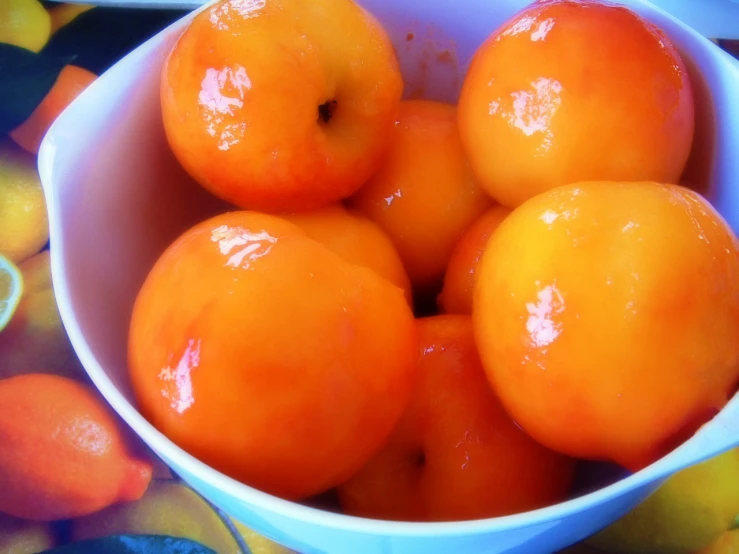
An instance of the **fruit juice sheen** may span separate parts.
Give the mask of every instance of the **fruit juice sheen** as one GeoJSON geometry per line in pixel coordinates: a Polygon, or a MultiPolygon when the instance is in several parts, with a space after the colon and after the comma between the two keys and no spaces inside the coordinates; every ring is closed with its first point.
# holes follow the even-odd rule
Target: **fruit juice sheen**
{"type": "Polygon", "coordinates": [[[212,467],[262,491],[297,502],[336,491],[341,511],[352,515],[407,521],[455,521],[509,515],[552,505],[578,494],[583,485],[574,468],[616,466],[618,476],[647,467],[680,443],[727,403],[739,380],[739,241],[706,197],[700,158],[702,97],[678,51],[663,31],[627,8],[594,0],[551,0],[532,3],[489,32],[462,74],[441,80],[443,71],[460,72],[455,45],[434,42],[434,34],[386,27],[350,0],[219,1],[197,13],[169,52],[161,73],[160,101],[167,144],[179,164],[206,194],[229,204],[227,212],[200,220],[165,247],[139,290],[130,322],[127,366],[141,413],[172,441],[212,467]]]}

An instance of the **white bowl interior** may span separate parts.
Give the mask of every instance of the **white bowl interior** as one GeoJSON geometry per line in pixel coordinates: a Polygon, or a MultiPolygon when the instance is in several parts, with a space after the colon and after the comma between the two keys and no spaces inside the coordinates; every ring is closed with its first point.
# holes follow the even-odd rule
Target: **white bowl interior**
{"type": "MultiPolygon", "coordinates": [[[[181,21],[152,39],[107,72],[64,112],[47,135],[40,153],[39,164],[50,213],[53,276],[62,318],[84,366],[107,400],[149,445],[171,462],[212,486],[276,513],[293,509],[292,505],[233,482],[189,457],[150,426],[136,411],[127,376],[126,345],[129,319],[136,294],[156,258],[174,238],[194,223],[231,207],[209,195],[183,172],[167,146],[160,117],[158,78],[164,56],[184,25],[181,21]]],[[[454,102],[470,58],[477,46],[502,22],[526,4],[527,0],[404,0],[367,0],[360,2],[384,23],[395,43],[406,82],[406,94],[454,102]]],[[[739,143],[739,71],[731,60],[706,40],[642,1],[624,1],[662,27],[680,48],[690,68],[698,102],[696,143],[685,180],[705,184],[707,193],[735,230],[739,228],[739,164],[734,157],[739,143]]],[[[662,463],[662,470],[620,482],[588,497],[526,515],[480,522],[477,530],[529,524],[557,517],[622,494],[711,453],[739,442],[738,432],[721,444],[701,443],[703,450],[662,463]]],[[[422,531],[422,524],[355,523],[365,533],[460,533],[469,528],[459,524],[437,525],[422,531]]],[[[321,524],[345,527],[352,518],[328,514],[321,524]]],[[[290,517],[311,518],[310,508],[298,509],[290,517]]]]}

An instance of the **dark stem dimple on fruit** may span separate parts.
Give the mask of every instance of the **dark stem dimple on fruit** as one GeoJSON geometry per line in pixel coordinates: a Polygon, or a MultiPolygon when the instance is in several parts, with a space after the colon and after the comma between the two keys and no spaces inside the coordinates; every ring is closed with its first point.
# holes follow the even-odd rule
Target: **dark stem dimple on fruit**
{"type": "Polygon", "coordinates": [[[337,106],[337,100],[329,100],[318,106],[318,116],[319,122],[328,123],[332,118],[337,106]]]}

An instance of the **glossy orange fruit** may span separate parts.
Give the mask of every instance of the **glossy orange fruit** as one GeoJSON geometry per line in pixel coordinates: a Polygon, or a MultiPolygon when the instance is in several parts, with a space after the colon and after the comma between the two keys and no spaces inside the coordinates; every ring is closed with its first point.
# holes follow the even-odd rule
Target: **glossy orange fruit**
{"type": "Polygon", "coordinates": [[[442,291],[437,299],[437,303],[440,310],[446,313],[452,313],[471,314],[475,278],[477,266],[489,238],[504,218],[510,213],[509,209],[496,204],[476,220],[465,232],[454,247],[446,269],[442,291]]]}
{"type": "Polygon", "coordinates": [[[507,515],[541,507],[563,500],[571,484],[574,466],[573,461],[538,444],[521,430],[510,418],[488,384],[475,347],[471,317],[464,315],[443,315],[419,319],[419,380],[410,404],[386,445],[358,474],[338,489],[342,506],[348,514],[385,519],[424,521],[473,519],[507,515]]]}
{"type": "Polygon", "coordinates": [[[691,150],[694,128],[694,101],[688,74],[679,53],[663,32],[624,6],[593,0],[545,0],[528,6],[494,32],[477,51],[465,78],[459,101],[460,135],[478,180],[494,199],[513,208],[528,198],[557,186],[585,180],[657,181],[677,184],[691,150]]]}
{"type": "Polygon", "coordinates": [[[233,212],[209,219],[187,231],[168,248],[153,267],[136,300],[130,328],[129,353],[131,382],[143,414],[170,439],[214,468],[259,489],[290,499],[307,497],[333,487],[350,477],[383,444],[409,400],[415,378],[416,334],[413,316],[401,290],[369,269],[349,263],[285,219],[253,212],[233,212]]]}
{"type": "Polygon", "coordinates": [[[72,65],[67,65],[62,70],[52,88],[43,100],[23,123],[8,134],[20,146],[31,153],[36,154],[45,135],[55,120],[67,107],[74,100],[97,78],[95,74],[83,68],[72,65]]]}
{"type": "Polygon", "coordinates": [[[29,520],[48,521],[71,518],[92,513],[118,502],[137,500],[143,495],[150,481],[152,469],[150,462],[134,453],[131,447],[131,436],[97,393],[90,387],[69,378],[43,374],[27,374],[0,380],[0,508],[0,512],[29,520]]]}
{"type": "Polygon", "coordinates": [[[699,194],[678,186],[646,182],[622,183],[589,182],[560,187],[531,199],[511,213],[491,236],[478,268],[473,311],[476,339],[485,370],[508,411],[529,434],[545,445],[574,457],[611,460],[634,471],[650,463],[680,442],[724,406],[739,381],[739,241],[720,215],[699,194]]]}
{"type": "Polygon", "coordinates": [[[401,103],[397,122],[390,140],[389,152],[380,170],[349,202],[382,227],[397,247],[413,285],[421,294],[438,292],[452,249],[466,228],[492,204],[489,197],[477,186],[462,148],[456,122],[456,108],[448,104],[425,100],[410,100],[401,103]]]}
{"type": "Polygon", "coordinates": [[[410,282],[400,258],[391,240],[376,224],[355,210],[349,210],[336,203],[316,210],[290,214],[284,214],[280,216],[302,228],[309,237],[323,244],[350,263],[366,267],[373,270],[379,275],[403,290],[408,301],[412,306],[412,292],[410,282]]]}
{"type": "Polygon", "coordinates": [[[376,171],[385,149],[404,86],[392,44],[380,24],[352,0],[273,0],[267,1],[219,0],[197,15],[176,43],[163,68],[161,91],[163,121],[170,147],[185,169],[206,189],[241,208],[269,212],[302,211],[316,208],[351,195],[376,171]]]}

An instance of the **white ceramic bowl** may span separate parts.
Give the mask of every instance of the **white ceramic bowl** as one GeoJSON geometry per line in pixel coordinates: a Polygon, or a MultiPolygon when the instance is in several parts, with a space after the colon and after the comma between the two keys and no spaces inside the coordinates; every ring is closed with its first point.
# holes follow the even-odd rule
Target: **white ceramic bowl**
{"type": "MultiPolygon", "coordinates": [[[[138,435],[200,493],[255,530],[304,554],[437,554],[518,552],[529,554],[554,552],[597,531],[627,512],[673,472],[739,444],[739,396],[680,448],[644,470],[563,503],[527,513],[477,521],[427,524],[378,521],[351,517],[276,498],[228,478],[181,450],[153,427],[137,411],[127,378],[125,341],[133,300],[150,267],[168,243],[192,224],[225,208],[184,174],[169,151],[160,119],[159,74],[164,57],[192,14],[154,37],[105,73],[60,116],[44,140],[39,156],[39,166],[49,208],[53,279],[62,318],[81,361],[101,393],[138,435]]],[[[528,2],[524,0],[365,0],[361,2],[385,24],[396,44],[409,91],[421,86],[430,98],[454,101],[470,56],[490,32],[528,2]],[[434,55],[447,47],[456,55],[457,64],[434,55]],[[405,42],[406,33],[413,32],[418,40],[405,42]],[[428,70],[420,70],[421,58],[428,64],[428,70]]],[[[695,155],[689,173],[710,183],[710,197],[735,230],[739,228],[739,72],[736,62],[703,37],[642,0],[624,2],[662,28],[680,48],[692,72],[699,105],[695,155]]]]}

